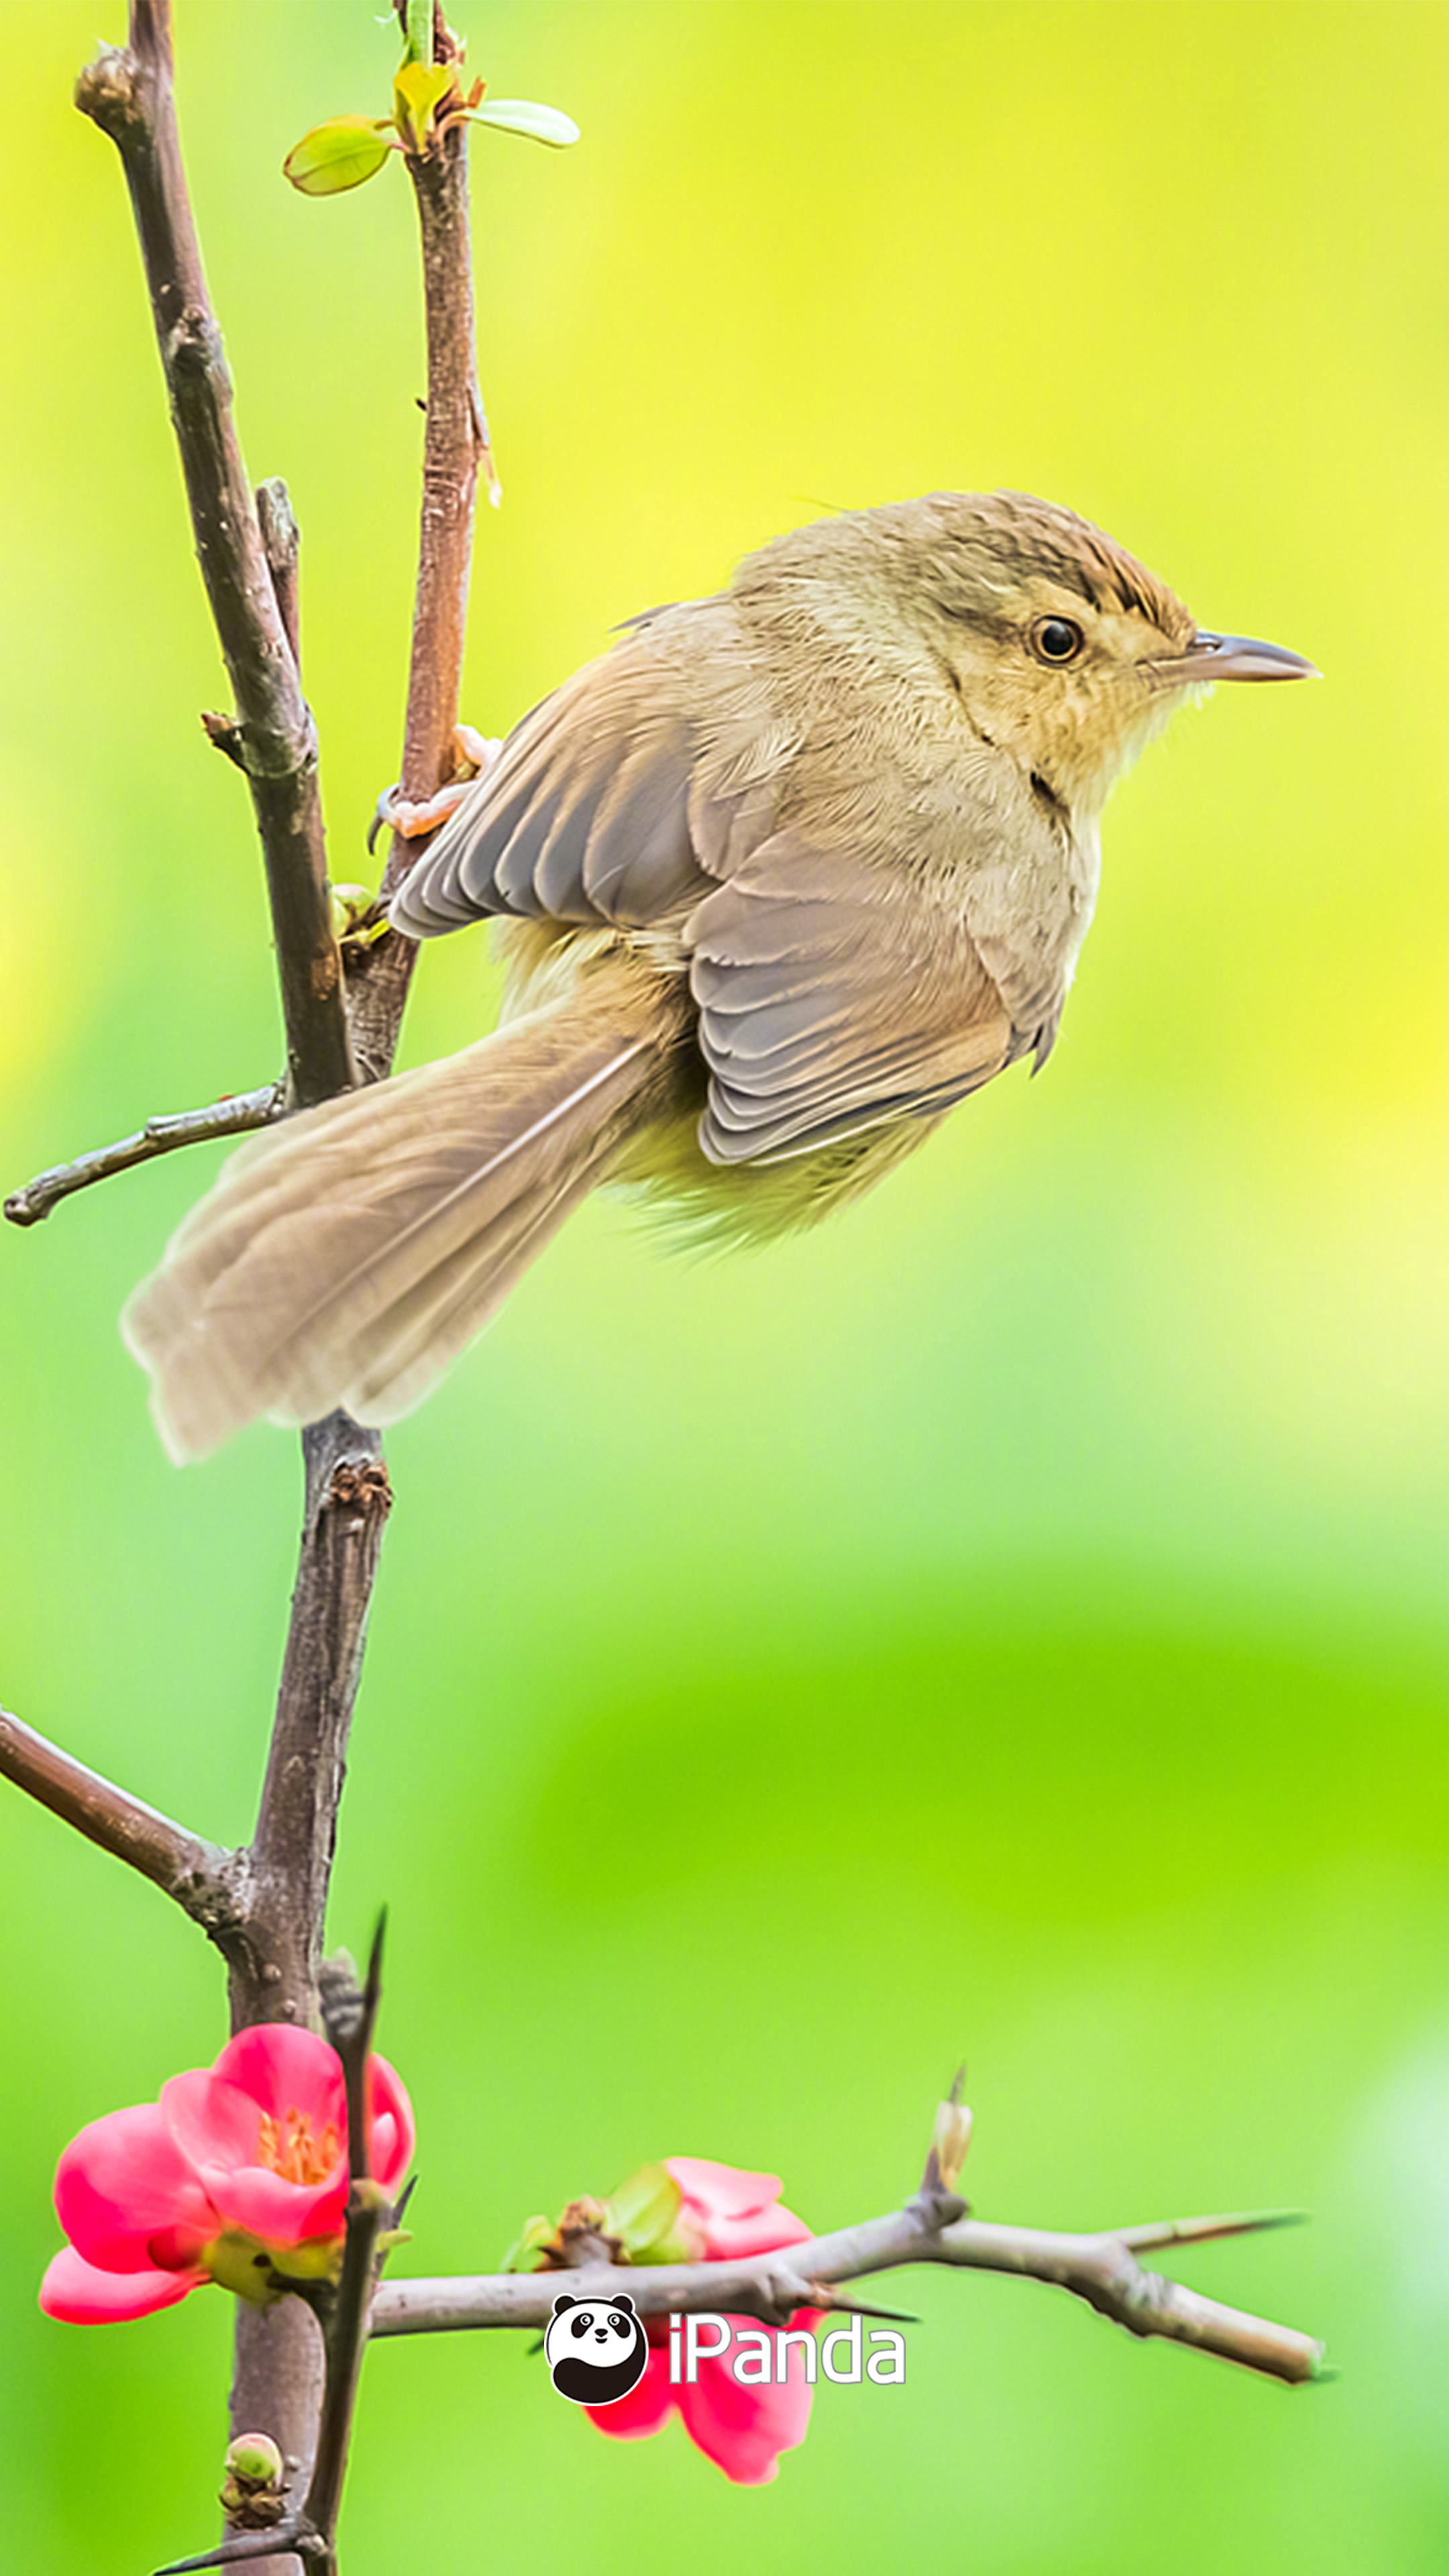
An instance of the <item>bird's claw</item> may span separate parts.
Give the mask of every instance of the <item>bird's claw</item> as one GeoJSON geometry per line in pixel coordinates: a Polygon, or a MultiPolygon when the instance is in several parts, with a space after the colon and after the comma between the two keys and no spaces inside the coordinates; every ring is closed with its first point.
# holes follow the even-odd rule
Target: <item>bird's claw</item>
{"type": "Polygon", "coordinates": [[[396,783],[380,795],[367,835],[367,847],[371,854],[381,831],[388,828],[404,838],[422,837],[435,831],[456,810],[476,778],[492,766],[502,747],[501,738],[486,738],[473,726],[458,722],[453,729],[455,776],[432,796],[423,800],[404,799],[396,783]]]}

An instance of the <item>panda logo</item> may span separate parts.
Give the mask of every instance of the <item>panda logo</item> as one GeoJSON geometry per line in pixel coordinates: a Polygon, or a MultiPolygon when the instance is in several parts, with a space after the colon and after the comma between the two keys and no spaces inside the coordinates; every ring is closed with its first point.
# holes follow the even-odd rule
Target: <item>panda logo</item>
{"type": "Polygon", "coordinates": [[[623,2293],[611,2299],[576,2299],[565,2294],[556,2298],[544,2346],[554,2388],[575,2404],[607,2407],[629,2394],[639,2382],[647,2365],[649,2346],[630,2295],[623,2293]]]}

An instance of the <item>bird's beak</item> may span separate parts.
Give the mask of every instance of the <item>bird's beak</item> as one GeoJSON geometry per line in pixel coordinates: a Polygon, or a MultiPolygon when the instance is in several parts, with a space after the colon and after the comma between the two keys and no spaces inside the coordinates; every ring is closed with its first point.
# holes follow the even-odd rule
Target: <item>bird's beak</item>
{"type": "Polygon", "coordinates": [[[1250,638],[1198,630],[1184,655],[1171,667],[1184,684],[1214,683],[1220,680],[1273,681],[1322,676],[1311,662],[1291,650],[1250,638]]]}

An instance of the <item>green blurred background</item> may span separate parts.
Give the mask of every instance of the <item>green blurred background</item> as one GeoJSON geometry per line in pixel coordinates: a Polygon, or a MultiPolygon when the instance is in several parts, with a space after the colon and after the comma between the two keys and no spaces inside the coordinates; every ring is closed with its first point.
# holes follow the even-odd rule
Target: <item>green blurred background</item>
{"type": "MultiPolygon", "coordinates": [[[[360,1945],[382,1896],[394,1911],[384,2043],[416,2095],[423,2181],[403,2270],[490,2268],[523,2217],[673,2151],[771,2167],[819,2226],[889,2207],[915,2182],[937,2091],[964,2052],[978,2121],[970,2187],[983,2214],[1071,2227],[1237,2205],[1308,2204],[1312,2228],[1193,2257],[1195,2284],[1328,2336],[1342,2379],[1299,2395],[1123,2334],[1027,2285],[921,2275],[905,2390],[822,2390],[808,2442],[764,2492],[733,2491],[683,2440],[614,2446],[558,2406],[520,2337],[390,2346],[369,2363],[343,2540],[349,2576],[438,2564],[563,2571],[606,2545],[635,2569],[964,2564],[983,2571],[1421,2570],[1449,2543],[1449,2067],[1442,1208],[1446,352],[1445,11],[1437,6],[889,5],[889,0],[482,0],[462,22],[494,91],[556,100],[585,127],[571,156],[483,133],[473,143],[482,365],[507,504],[480,521],[466,713],[501,730],[637,608],[717,586],[740,553],[825,507],[1005,481],[1073,503],[1142,554],[1204,619],[1308,651],[1324,686],[1225,693],[1153,751],[1110,815],[1101,913],[1048,1078],[1001,1082],[848,1221],[759,1259],[690,1269],[602,1204],[576,1222],[440,1396],[389,1440],[396,1491],[344,1811],[332,1935],[360,1945]]],[[[142,1118],[266,1079],[280,1058],[257,861],[243,793],[195,722],[225,692],[197,578],[115,155],[68,105],[98,0],[10,4],[6,278],[0,1177],[5,1184],[142,1118]]],[[[259,1780],[299,1515],[294,1444],[266,1428],[184,1476],[164,1462],[114,1317],[215,1164],[208,1150],[115,1183],[2,1244],[4,1700],[199,1829],[243,1838],[259,1780]]],[[[178,0],[183,129],[252,472],[287,474],[304,531],[304,665],[321,728],[334,873],[363,874],[362,827],[398,759],[423,380],[411,201],[400,171],[328,205],[285,189],[282,152],[326,113],[385,109],[395,45],[365,0],[178,0]]],[[[207,2544],[219,2471],[230,2312],[219,2292],[142,2325],[83,2333],[39,2319],[53,2157],[79,2123],[214,2055],[225,2028],[218,1963],[165,1902],[11,1794],[0,1800],[2,2495],[10,2564],[109,2574],[207,2544]]],[[[427,954],[404,1042],[411,1061],[474,1036],[490,981],[475,937],[427,954]]]]}

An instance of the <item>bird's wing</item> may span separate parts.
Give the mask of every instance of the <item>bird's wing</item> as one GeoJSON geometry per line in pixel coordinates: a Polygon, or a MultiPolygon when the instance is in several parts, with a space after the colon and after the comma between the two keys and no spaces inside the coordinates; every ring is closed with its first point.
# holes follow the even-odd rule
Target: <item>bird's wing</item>
{"type": "Polygon", "coordinates": [[[720,1163],[780,1160],[903,1117],[937,1115],[1000,1070],[1022,1046],[1000,988],[966,927],[957,847],[961,828],[916,807],[913,848],[862,858],[844,828],[813,840],[776,822],[779,785],[802,741],[772,701],[768,682],[727,599],[657,612],[522,719],[498,759],[414,867],[390,909],[400,929],[424,937],[496,914],[629,929],[666,926],[683,936],[711,1082],[699,1139],[708,1157],[720,1163]]]}
{"type": "Polygon", "coordinates": [[[500,756],[417,862],[391,906],[393,923],[414,937],[436,935],[482,917],[504,915],[639,928],[681,919],[743,847],[770,827],[770,781],[794,745],[771,715],[728,602],[710,600],[655,614],[532,710],[509,735],[500,756]]]}
{"type": "Polygon", "coordinates": [[[699,1142],[715,1163],[779,1161],[904,1117],[937,1115],[1003,1069],[1014,1047],[1011,1017],[971,940],[950,881],[862,860],[847,848],[817,846],[787,830],[768,839],[697,906],[685,928],[702,1048],[712,1074],[699,1142]]]}

